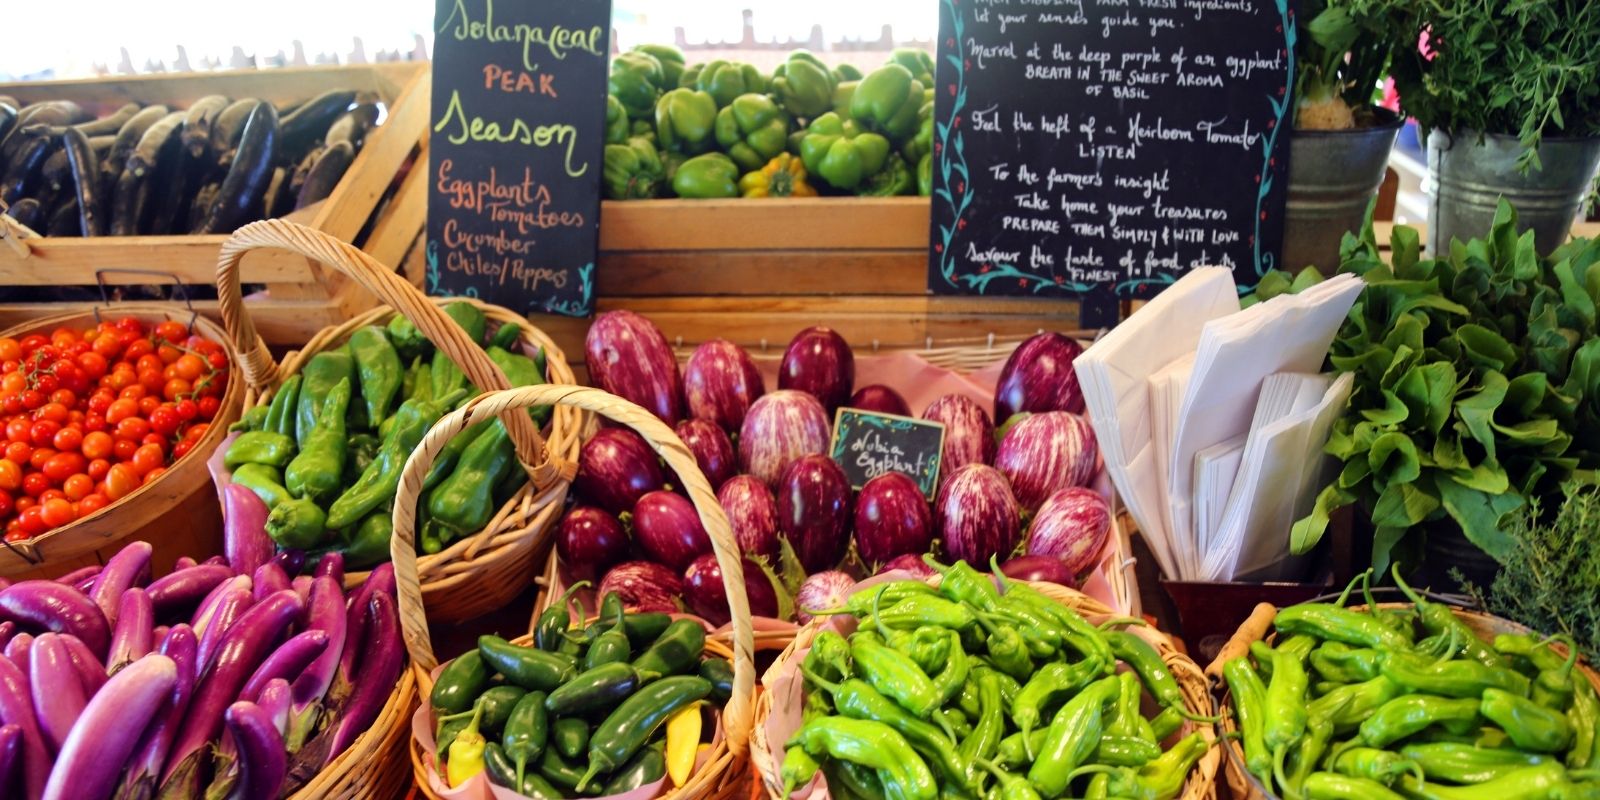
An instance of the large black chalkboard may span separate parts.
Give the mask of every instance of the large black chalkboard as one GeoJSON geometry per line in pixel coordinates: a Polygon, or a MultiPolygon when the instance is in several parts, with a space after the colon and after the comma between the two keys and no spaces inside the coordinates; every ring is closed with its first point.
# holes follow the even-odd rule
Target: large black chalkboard
{"type": "Polygon", "coordinates": [[[521,311],[584,315],[592,312],[611,6],[609,0],[436,0],[431,118],[428,232],[426,245],[427,287],[430,294],[473,297],[521,311]]]}
{"type": "Polygon", "coordinates": [[[1291,112],[1294,23],[1288,0],[941,0],[929,282],[933,293],[1080,297],[1085,328],[1114,323],[1119,299],[1146,299],[1196,265],[1230,265],[1243,289],[1274,265],[1281,246],[1291,112]]]}

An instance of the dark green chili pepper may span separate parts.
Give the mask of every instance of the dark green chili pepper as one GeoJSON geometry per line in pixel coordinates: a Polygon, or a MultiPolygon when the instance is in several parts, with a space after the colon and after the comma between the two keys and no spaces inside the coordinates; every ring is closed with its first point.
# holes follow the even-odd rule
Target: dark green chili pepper
{"type": "Polygon", "coordinates": [[[1391,700],[1378,709],[1360,725],[1360,740],[1369,747],[1384,747],[1390,743],[1419,732],[1431,725],[1438,724],[1455,733],[1461,734],[1476,728],[1479,718],[1478,701],[1470,699],[1452,699],[1423,695],[1407,695],[1391,700]]]}
{"type": "Polygon", "coordinates": [[[515,684],[530,691],[548,692],[570,681],[577,673],[575,660],[563,655],[515,645],[499,636],[485,635],[478,638],[478,650],[486,664],[515,684]]]}
{"type": "Polygon", "coordinates": [[[1460,698],[1478,698],[1488,688],[1498,688],[1523,697],[1528,696],[1531,688],[1529,679],[1507,668],[1490,667],[1476,661],[1454,660],[1441,662],[1431,661],[1408,652],[1383,652],[1379,658],[1379,666],[1384,676],[1410,691],[1460,698]]]}
{"type": "Polygon", "coordinates": [[[289,463],[284,473],[288,490],[294,495],[324,501],[332,498],[341,488],[345,457],[347,450],[345,416],[351,397],[351,385],[347,379],[342,380],[328,393],[315,427],[305,439],[298,453],[289,463]]]}
{"type": "MultiPolygon", "coordinates": [[[[626,633],[622,606],[619,600],[611,605],[615,623],[611,628],[599,634],[592,639],[585,654],[585,669],[592,669],[608,663],[624,663],[629,661],[631,654],[631,645],[626,633]]],[[[613,592],[608,594],[614,598],[617,594],[613,592]]]]}
{"type": "Polygon", "coordinates": [[[850,649],[855,671],[877,690],[893,698],[918,717],[925,717],[942,704],[941,694],[929,677],[913,663],[885,645],[858,633],[851,638],[850,649]]]}
{"type": "Polygon", "coordinates": [[[698,664],[705,646],[705,631],[699,622],[691,619],[679,619],[670,624],[649,648],[633,661],[633,667],[639,672],[641,680],[647,683],[663,676],[676,675],[694,670],[698,664]]]}
{"type": "Polygon", "coordinates": [[[465,653],[450,661],[440,673],[430,695],[430,705],[436,716],[458,715],[471,709],[476,699],[488,684],[490,670],[476,650],[465,653]]]}
{"type": "Polygon", "coordinates": [[[877,721],[886,725],[905,738],[910,745],[926,756],[949,780],[963,782],[968,778],[969,763],[958,754],[952,739],[928,721],[913,715],[864,681],[852,678],[837,682],[829,681],[803,669],[806,679],[831,695],[837,713],[852,719],[877,721]]]}
{"type": "Polygon", "coordinates": [[[303,378],[298,373],[284,381],[275,394],[268,407],[268,411],[263,423],[262,431],[276,434],[289,438],[292,442],[295,432],[295,419],[294,412],[303,378]]]}
{"type": "Polygon", "coordinates": [[[542,691],[532,691],[523,696],[516,705],[506,723],[502,737],[503,748],[515,765],[516,785],[520,786],[528,773],[526,767],[544,751],[548,738],[548,720],[544,705],[546,694],[542,691]]]}
{"type": "Polygon", "coordinates": [[[852,762],[876,770],[887,794],[907,800],[936,800],[938,789],[932,773],[921,758],[898,732],[883,723],[837,717],[815,719],[802,726],[790,739],[790,744],[798,744],[814,756],[827,755],[839,760],[852,762]]]}
{"type": "Polygon", "coordinates": [[[712,685],[712,699],[718,703],[726,703],[731,696],[733,688],[734,675],[731,664],[727,659],[717,658],[708,658],[701,661],[699,668],[699,675],[709,681],[712,685]]]}
{"type": "Polygon", "coordinates": [[[552,746],[564,757],[574,759],[582,757],[587,747],[590,736],[590,726],[580,717],[567,717],[556,720],[551,726],[550,737],[552,746]]]}
{"type": "Polygon", "coordinates": [[[514,446],[502,421],[496,418],[491,422],[488,430],[467,446],[451,474],[428,493],[426,501],[433,518],[453,532],[465,534],[481,530],[493,516],[497,507],[494,496],[495,487],[509,475],[515,474],[518,467],[514,446]]]}
{"type": "Polygon", "coordinates": [[[644,748],[629,761],[616,771],[599,792],[603,796],[611,796],[632,791],[640,787],[660,780],[666,775],[666,764],[663,749],[660,745],[652,745],[644,748]]]}
{"type": "Polygon", "coordinates": [[[1273,758],[1264,741],[1266,718],[1265,698],[1266,688],[1247,657],[1240,656],[1224,664],[1223,673],[1233,700],[1232,706],[1238,721],[1247,768],[1263,785],[1270,786],[1273,758]]]}
{"type": "Polygon", "coordinates": [[[534,640],[536,648],[549,652],[556,652],[572,624],[572,620],[568,605],[573,593],[590,585],[588,581],[579,581],[571,586],[542,612],[534,626],[534,640]]]}
{"type": "Polygon", "coordinates": [[[1056,714],[1050,725],[1049,733],[1028,772],[1028,780],[1044,795],[1058,797],[1065,791],[1075,769],[1091,756],[1102,731],[1102,707],[1115,699],[1119,690],[1118,681],[1114,676],[1095,681],[1067,702],[1056,714]]]}
{"type": "Polygon", "coordinates": [[[1327,604],[1305,603],[1279,610],[1273,622],[1277,630],[1289,634],[1305,633],[1324,640],[1340,641],[1352,645],[1377,649],[1403,651],[1410,649],[1411,643],[1407,638],[1369,615],[1327,604]]]}
{"type": "Polygon", "coordinates": [[[1517,696],[1498,688],[1488,688],[1483,691],[1479,707],[1480,714],[1501,727],[1518,748],[1528,751],[1551,753],[1565,752],[1572,742],[1574,731],[1566,715],[1560,711],[1550,709],[1524,697],[1517,696]]]}
{"type": "Polygon", "coordinates": [[[565,758],[552,747],[547,747],[542,753],[538,766],[538,773],[553,785],[567,794],[576,793],[581,794],[590,793],[578,788],[581,784],[587,789],[585,768],[579,762],[565,758]]]}
{"type": "MultiPolygon", "coordinates": [[[[531,359],[519,353],[511,352],[504,348],[492,346],[485,350],[491,361],[501,368],[512,388],[546,383],[543,370],[531,359]]],[[[530,408],[528,412],[537,426],[542,428],[549,419],[553,410],[547,404],[530,408]]]]}
{"type": "Polygon", "coordinates": [[[578,674],[551,691],[545,700],[547,712],[555,716],[577,715],[609,710],[633,693],[640,686],[640,678],[632,665],[625,662],[613,662],[600,665],[578,674]]]}
{"type": "Polygon", "coordinates": [[[431,490],[452,474],[467,448],[487,431],[496,420],[486,420],[471,425],[450,439],[440,451],[424,480],[423,487],[425,491],[431,490]]]}
{"type": "Polygon", "coordinates": [[[355,569],[365,569],[382,563],[388,560],[390,555],[389,545],[393,531],[393,523],[392,512],[381,508],[362,520],[349,534],[341,549],[344,554],[346,566],[355,569]]]}
{"type": "MultiPolygon", "coordinates": [[[[1519,751],[1477,747],[1459,743],[1433,742],[1408,744],[1402,748],[1399,754],[1384,753],[1388,756],[1416,766],[1427,780],[1439,780],[1461,784],[1475,784],[1493,780],[1520,769],[1557,760],[1552,757],[1519,751]]],[[[1409,770],[1400,770],[1401,775],[1409,770]]]]}

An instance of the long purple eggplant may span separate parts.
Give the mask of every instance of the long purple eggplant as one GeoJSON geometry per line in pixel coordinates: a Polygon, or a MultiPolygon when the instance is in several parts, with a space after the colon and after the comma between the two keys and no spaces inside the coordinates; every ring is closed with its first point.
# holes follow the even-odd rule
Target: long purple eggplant
{"type": "Polygon", "coordinates": [[[297,575],[304,566],[306,556],[303,550],[279,550],[272,559],[282,568],[286,575],[297,575]]]}
{"type": "Polygon", "coordinates": [[[26,673],[29,669],[29,661],[32,644],[35,638],[31,633],[21,632],[12,637],[5,648],[4,655],[26,673]]]}
{"type": "Polygon", "coordinates": [[[599,431],[580,449],[579,471],[574,483],[577,493],[588,502],[616,515],[631,511],[638,499],[648,493],[662,488],[665,481],[656,454],[639,434],[627,428],[607,428],[599,431]]]}
{"type": "Polygon", "coordinates": [[[232,792],[228,796],[229,800],[276,800],[287,774],[288,761],[283,738],[274,726],[269,713],[253,703],[237,702],[228,707],[225,713],[226,726],[236,745],[238,757],[238,776],[232,792]]]}
{"type": "Polygon", "coordinates": [[[936,498],[934,514],[943,547],[943,556],[948,564],[960,559],[974,565],[986,565],[992,556],[1008,557],[1018,542],[1020,527],[1020,512],[1005,476],[994,468],[980,464],[970,464],[955,472],[941,487],[936,498]]]}
{"type": "Polygon", "coordinates": [[[0,725],[0,793],[8,793],[20,780],[22,761],[21,756],[23,743],[21,726],[14,724],[0,725]]]}
{"type": "Polygon", "coordinates": [[[855,374],[853,354],[847,342],[836,332],[824,326],[815,326],[800,331],[791,341],[783,356],[779,370],[779,388],[806,392],[818,399],[830,415],[852,396],[855,374]]]}
{"type": "Polygon", "coordinates": [[[198,677],[197,656],[197,638],[187,624],[178,624],[162,642],[161,654],[174,662],[177,677],[172,690],[152,723],[145,731],[136,749],[123,771],[123,777],[115,796],[119,800],[147,800],[153,796],[169,751],[188,710],[198,677]]]}
{"type": "Polygon", "coordinates": [[[1016,348],[1004,364],[996,387],[995,400],[995,422],[1002,424],[1015,413],[1061,411],[1082,413],[1085,406],[1083,396],[1072,362],[1084,351],[1077,341],[1059,333],[1045,332],[1031,337],[1016,348]]]}
{"type": "Polygon", "coordinates": [[[1089,484],[1099,469],[1098,446],[1091,426],[1079,415],[1060,411],[1031,414],[1013,426],[1001,442],[994,464],[1008,478],[1019,504],[1029,512],[1037,511],[1048,497],[1061,489],[1089,484]]]}
{"type": "Polygon", "coordinates": [[[198,562],[192,557],[186,555],[178,557],[175,561],[173,571],[176,572],[186,570],[198,566],[198,562]]]}
{"type": "Polygon", "coordinates": [[[346,615],[345,598],[340,584],[330,575],[320,575],[314,579],[309,602],[306,611],[306,629],[321,630],[327,634],[328,642],[322,653],[293,681],[293,706],[291,712],[291,723],[287,740],[290,752],[297,751],[315,728],[323,707],[322,701],[335,675],[346,639],[346,615]]]}
{"type": "Polygon", "coordinates": [[[18,629],[15,622],[9,620],[0,621],[0,651],[3,651],[4,646],[9,643],[10,639],[17,633],[18,629]]]}
{"type": "Polygon", "coordinates": [[[779,528],[809,574],[834,568],[845,555],[849,542],[851,507],[851,489],[848,478],[837,463],[825,455],[809,455],[797,460],[784,472],[777,491],[779,528]]]}
{"type": "Polygon", "coordinates": [[[993,423],[987,412],[976,402],[961,394],[946,394],[929,404],[922,413],[922,419],[943,423],[945,429],[941,452],[940,479],[941,484],[957,471],[968,464],[975,463],[993,465],[996,448],[993,423]]]}
{"type": "Polygon", "coordinates": [[[738,475],[728,480],[718,492],[718,500],[728,519],[741,552],[748,556],[776,556],[779,551],[777,503],[766,483],[750,475],[738,475]]]}
{"type": "Polygon", "coordinates": [[[253,588],[253,599],[257,602],[276,592],[290,588],[290,580],[281,565],[275,561],[270,561],[256,569],[252,576],[253,588]]]}
{"type": "Polygon", "coordinates": [[[737,459],[730,441],[722,429],[709,421],[698,419],[687,419],[677,425],[675,432],[694,456],[697,464],[715,492],[737,472],[737,459]]]}
{"type": "Polygon", "coordinates": [[[774,488],[789,465],[803,456],[825,452],[829,440],[830,420],[821,403],[809,393],[791,390],[780,390],[765,395],[753,404],[743,423],[738,444],[741,468],[774,488]]]}
{"type": "Polygon", "coordinates": [[[61,634],[61,640],[66,649],[86,694],[92,696],[107,682],[108,674],[104,666],[81,640],[69,634],[61,634]]]}
{"type": "Polygon", "coordinates": [[[109,624],[114,624],[121,596],[131,587],[144,583],[148,578],[153,547],[148,541],[134,541],[125,546],[109,559],[97,577],[89,593],[91,598],[100,609],[109,624]]]}
{"type": "Polygon", "coordinates": [[[24,796],[30,800],[37,800],[42,794],[51,769],[50,757],[32,705],[28,679],[25,672],[7,658],[0,657],[0,720],[20,727],[22,738],[21,750],[24,796]]]}
{"type": "Polygon", "coordinates": [[[933,537],[933,527],[927,502],[917,482],[899,472],[886,472],[867,481],[863,486],[856,501],[855,522],[855,537],[860,556],[870,570],[876,571],[878,566],[899,555],[927,553],[933,537]]]}
{"type": "Polygon", "coordinates": [[[309,602],[311,588],[314,578],[310,575],[299,575],[291,580],[291,588],[299,597],[303,606],[309,602]]]}
{"type": "Polygon", "coordinates": [[[30,651],[29,678],[36,719],[46,742],[52,752],[59,752],[75,722],[83,711],[88,700],[59,634],[45,633],[36,638],[30,651]]]}
{"type": "Polygon", "coordinates": [[[214,588],[199,602],[189,620],[190,625],[196,628],[196,633],[203,633],[199,621],[210,619],[214,615],[216,605],[231,592],[241,589],[247,592],[252,592],[253,598],[253,580],[250,576],[239,575],[220,583],[214,588]]]}
{"type": "Polygon", "coordinates": [[[152,653],[122,670],[89,702],[58,755],[43,796],[43,800],[106,800],[117,786],[122,766],[137,746],[139,736],[168,700],[177,681],[177,668],[172,659],[152,653]]]}
{"type": "Polygon", "coordinates": [[[750,406],[765,393],[764,381],[754,362],[745,350],[724,339],[716,338],[700,344],[690,356],[683,370],[684,392],[690,417],[711,422],[730,434],[739,431],[750,406]]]}
{"type": "Polygon", "coordinates": [[[288,717],[292,699],[292,689],[287,680],[280,678],[268,682],[260,693],[259,699],[254,701],[270,715],[274,726],[281,735],[287,732],[288,717]]]}
{"type": "Polygon", "coordinates": [[[0,615],[35,628],[41,628],[60,633],[71,633],[84,642],[98,656],[103,657],[110,640],[110,629],[105,615],[95,603],[73,588],[45,580],[32,580],[18,583],[0,592],[0,615]]]}
{"type": "Polygon", "coordinates": [[[300,675],[314,661],[329,649],[330,635],[326,630],[313,629],[304,631],[288,639],[263,661],[246,682],[240,692],[240,699],[257,702],[268,683],[276,679],[292,679],[300,675]]]}
{"type": "Polygon", "coordinates": [[[338,585],[343,586],[345,574],[345,565],[343,552],[333,551],[325,554],[320,557],[313,571],[313,577],[331,576],[338,585]]]}
{"type": "Polygon", "coordinates": [[[591,325],[585,339],[586,366],[597,387],[644,407],[672,427],[683,417],[681,404],[682,388],[676,360],[664,335],[646,318],[630,310],[600,312],[591,325]]]}
{"type": "Polygon", "coordinates": [[[351,745],[360,734],[365,732],[384,707],[405,665],[405,653],[401,638],[395,602],[389,594],[380,592],[372,595],[368,601],[366,639],[362,644],[362,679],[356,686],[334,727],[325,762],[330,762],[351,745]]]}
{"type": "Polygon", "coordinates": [[[198,651],[198,663],[203,671],[211,662],[232,627],[252,606],[252,598],[250,592],[242,589],[233,589],[226,593],[213,608],[210,615],[204,619],[198,618],[190,624],[199,638],[198,651]]]}
{"type": "Polygon", "coordinates": [[[168,617],[193,607],[220,584],[235,576],[234,570],[224,565],[206,565],[202,564],[172,573],[151,583],[147,588],[158,618],[168,617]]]}
{"type": "Polygon", "coordinates": [[[238,572],[247,575],[272,558],[276,546],[265,531],[268,508],[256,493],[239,484],[230,483],[223,489],[224,521],[224,551],[227,563],[238,572]]]}
{"type": "Polygon", "coordinates": [[[239,690],[282,632],[301,614],[304,605],[293,591],[284,591],[267,598],[250,609],[229,628],[211,663],[202,673],[163,772],[162,791],[179,791],[179,796],[188,797],[199,791],[207,746],[221,731],[223,710],[238,696],[239,690]]]}
{"type": "Polygon", "coordinates": [[[152,604],[147,593],[141,588],[135,587],[128,590],[122,597],[107,657],[105,663],[109,671],[113,674],[131,662],[149,653],[153,645],[154,613],[152,604]]]}
{"type": "Polygon", "coordinates": [[[66,585],[76,587],[86,581],[93,582],[98,576],[102,569],[102,565],[97,564],[84,567],[53,579],[57,582],[66,585]]]}
{"type": "Polygon", "coordinates": [[[359,645],[366,640],[367,604],[373,595],[382,593],[395,600],[397,588],[392,564],[387,562],[373,569],[366,580],[352,594],[347,602],[346,619],[346,644],[341,653],[338,673],[333,686],[329,691],[330,702],[337,707],[348,696],[356,681],[356,671],[360,666],[361,649],[359,645]]]}

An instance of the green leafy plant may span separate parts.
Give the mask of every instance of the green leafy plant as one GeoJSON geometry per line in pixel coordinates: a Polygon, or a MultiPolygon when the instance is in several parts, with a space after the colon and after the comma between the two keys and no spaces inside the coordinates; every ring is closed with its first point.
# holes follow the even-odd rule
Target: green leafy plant
{"type": "Polygon", "coordinates": [[[1543,519],[1538,498],[1532,498],[1526,511],[1510,516],[1508,533],[1515,543],[1503,559],[1502,569],[1489,588],[1467,585],[1467,590],[1482,607],[1542,633],[1569,635],[1592,661],[1600,657],[1600,493],[1586,488],[1564,498],[1553,519],[1543,519]]]}
{"type": "MultiPolygon", "coordinates": [[[[1391,265],[1381,259],[1369,220],[1360,235],[1346,234],[1342,270],[1360,275],[1367,285],[1329,350],[1332,367],[1356,376],[1350,401],[1324,448],[1344,464],[1338,477],[1320,492],[1312,513],[1292,527],[1292,548],[1299,554],[1310,550],[1324,534],[1331,511],[1359,501],[1375,525],[1373,563],[1383,573],[1397,544],[1416,526],[1448,518],[1477,546],[1502,561],[1517,545],[1504,520],[1531,498],[1553,496],[1573,484],[1596,483],[1600,457],[1600,333],[1595,322],[1600,301],[1600,241],[1574,240],[1543,260],[1536,255],[1532,233],[1516,234],[1514,210],[1502,200],[1488,238],[1453,243],[1446,258],[1420,260],[1417,231],[1396,225],[1391,238],[1391,265]]],[[[1281,274],[1261,282],[1261,300],[1315,282],[1304,273],[1296,282],[1281,274]]]]}
{"type": "Polygon", "coordinates": [[[1295,127],[1316,130],[1342,130],[1370,124],[1373,119],[1372,105],[1375,92],[1388,67],[1390,55],[1398,43],[1395,37],[1402,6],[1397,0],[1301,0],[1295,42],[1297,105],[1295,127]]]}
{"type": "Polygon", "coordinates": [[[1526,149],[1518,163],[1523,170],[1540,165],[1536,149],[1544,135],[1600,136],[1600,4],[1590,0],[1408,0],[1409,12],[1396,22],[1414,44],[1422,33],[1427,35],[1426,52],[1415,46],[1397,48],[1391,69],[1405,110],[1425,128],[1438,128],[1452,132],[1466,130],[1518,136],[1526,149]]]}

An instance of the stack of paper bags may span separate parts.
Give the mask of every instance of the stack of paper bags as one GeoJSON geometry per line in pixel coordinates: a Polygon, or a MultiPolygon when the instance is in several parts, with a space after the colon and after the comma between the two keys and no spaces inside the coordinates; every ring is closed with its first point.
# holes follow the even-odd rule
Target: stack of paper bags
{"type": "Polygon", "coordinates": [[[1194,269],[1093,345],[1074,362],[1108,472],[1168,578],[1188,580],[1229,580],[1239,576],[1276,577],[1288,568],[1289,524],[1308,510],[1321,481],[1321,450],[1333,421],[1344,408],[1351,382],[1318,375],[1334,336],[1364,285],[1353,275],[1339,275],[1295,295],[1284,295],[1241,311],[1232,271],[1222,268],[1194,269]]]}

